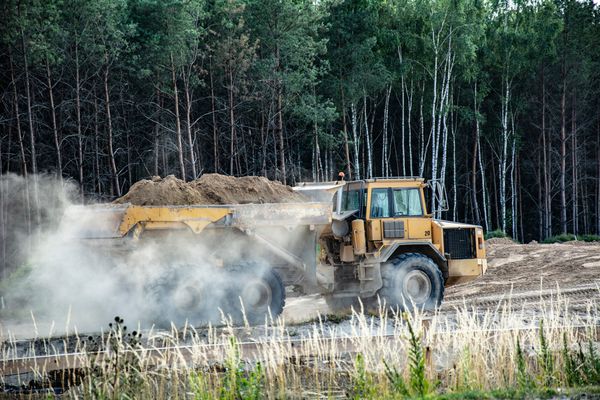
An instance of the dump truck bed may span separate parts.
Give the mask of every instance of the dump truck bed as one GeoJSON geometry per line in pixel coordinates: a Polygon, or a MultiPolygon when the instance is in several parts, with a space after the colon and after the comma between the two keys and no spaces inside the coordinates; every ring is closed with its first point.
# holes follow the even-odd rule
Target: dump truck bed
{"type": "Polygon", "coordinates": [[[188,229],[197,234],[207,228],[232,227],[244,230],[273,226],[293,228],[302,225],[323,225],[331,222],[332,214],[332,203],[316,202],[306,202],[302,203],[275,203],[253,204],[175,206],[148,206],[104,204],[85,206],[73,206],[66,210],[61,226],[73,237],[95,239],[120,238],[129,235],[135,235],[145,230],[176,229],[188,229]]]}

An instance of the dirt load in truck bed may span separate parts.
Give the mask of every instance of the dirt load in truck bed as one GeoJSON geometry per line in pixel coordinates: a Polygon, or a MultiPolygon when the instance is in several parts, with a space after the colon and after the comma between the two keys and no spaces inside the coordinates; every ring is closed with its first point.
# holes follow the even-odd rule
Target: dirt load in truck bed
{"type": "Polygon", "coordinates": [[[205,174],[193,181],[185,182],[172,175],[162,178],[156,176],[149,180],[141,180],[132,185],[128,193],[113,202],[118,204],[129,203],[136,205],[158,206],[173,205],[190,205],[197,204],[212,205],[258,203],[279,203],[300,202],[307,201],[304,196],[296,192],[290,187],[263,177],[249,176],[239,178],[217,174],[205,174]]]}

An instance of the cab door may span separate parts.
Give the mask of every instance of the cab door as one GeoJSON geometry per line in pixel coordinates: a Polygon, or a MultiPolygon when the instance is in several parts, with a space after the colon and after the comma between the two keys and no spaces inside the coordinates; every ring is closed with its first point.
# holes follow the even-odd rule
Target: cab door
{"type": "Polygon", "coordinates": [[[431,239],[431,228],[430,219],[425,217],[422,192],[419,188],[411,187],[389,187],[387,188],[373,188],[371,191],[370,215],[369,240],[378,241],[385,241],[427,239],[431,239]]]}

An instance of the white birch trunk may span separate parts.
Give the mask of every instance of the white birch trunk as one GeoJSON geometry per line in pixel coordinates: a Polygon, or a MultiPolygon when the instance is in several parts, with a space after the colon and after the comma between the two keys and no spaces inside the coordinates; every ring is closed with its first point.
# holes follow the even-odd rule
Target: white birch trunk
{"type": "Polygon", "coordinates": [[[424,90],[424,83],[421,91],[420,104],[419,117],[420,121],[419,144],[419,176],[423,177],[424,173],[424,169],[426,157],[426,151],[424,133],[424,119],[423,112],[424,90]]]}
{"type": "Polygon", "coordinates": [[[504,96],[502,100],[502,113],[501,117],[502,131],[502,145],[501,154],[499,162],[499,185],[500,187],[499,194],[501,221],[501,228],[505,233],[507,228],[506,207],[506,185],[507,163],[507,157],[509,133],[508,124],[508,110],[510,98],[510,84],[507,73],[503,79],[504,89],[504,96]]]}
{"type": "Polygon", "coordinates": [[[406,177],[406,165],[405,142],[405,83],[404,74],[401,77],[401,143],[402,165],[402,175],[406,177]]]}
{"type": "Polygon", "coordinates": [[[481,174],[482,196],[483,203],[484,225],[486,231],[489,231],[488,207],[487,202],[487,195],[485,179],[485,174],[481,151],[480,131],[479,118],[479,102],[477,94],[477,83],[475,83],[475,114],[476,130],[477,152],[480,174],[481,174]]]}
{"type": "Polygon", "coordinates": [[[411,78],[410,91],[410,96],[407,92],[408,106],[407,120],[408,132],[408,144],[409,164],[409,168],[410,176],[414,176],[413,167],[412,134],[411,122],[411,118],[413,102],[413,98],[414,90],[413,81],[411,78]]]}
{"type": "Polygon", "coordinates": [[[389,148],[388,131],[389,109],[389,101],[392,87],[390,83],[387,90],[386,89],[386,94],[384,108],[383,134],[382,162],[382,174],[385,178],[390,176],[389,161],[389,148]]]}
{"type": "Polygon", "coordinates": [[[359,159],[360,143],[358,134],[356,104],[351,102],[351,115],[352,135],[354,151],[354,162],[355,166],[354,167],[357,181],[361,179],[361,172],[359,159]]]}
{"type": "MultiPolygon", "coordinates": [[[[438,61],[438,57],[437,48],[433,47],[435,48],[434,65],[433,88],[433,94],[432,109],[431,120],[432,120],[430,137],[432,141],[432,168],[431,179],[436,181],[437,177],[437,155],[438,157],[437,147],[436,114],[437,99],[438,61]]],[[[435,196],[432,196],[431,205],[432,208],[431,213],[435,212],[437,207],[436,200],[435,196]]],[[[432,31],[433,38],[435,38],[434,32],[432,31]]],[[[434,42],[435,45],[435,39],[434,42]]]]}
{"type": "Polygon", "coordinates": [[[510,169],[511,189],[511,216],[512,238],[518,239],[517,234],[517,214],[516,191],[515,169],[516,151],[516,136],[514,133],[514,114],[511,117],[512,134],[511,163],[510,169]]]}
{"type": "Polygon", "coordinates": [[[366,178],[373,178],[373,168],[371,138],[368,123],[367,113],[367,109],[366,92],[363,96],[363,109],[364,121],[365,131],[367,150],[367,169],[366,178]]]}

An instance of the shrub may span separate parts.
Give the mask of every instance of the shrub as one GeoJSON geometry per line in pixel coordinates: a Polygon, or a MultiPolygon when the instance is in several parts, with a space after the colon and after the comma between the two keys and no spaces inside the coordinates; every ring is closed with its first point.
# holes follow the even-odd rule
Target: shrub
{"type": "Polygon", "coordinates": [[[496,230],[487,232],[486,232],[484,236],[486,240],[492,238],[510,238],[505,232],[499,229],[496,230]]]}

